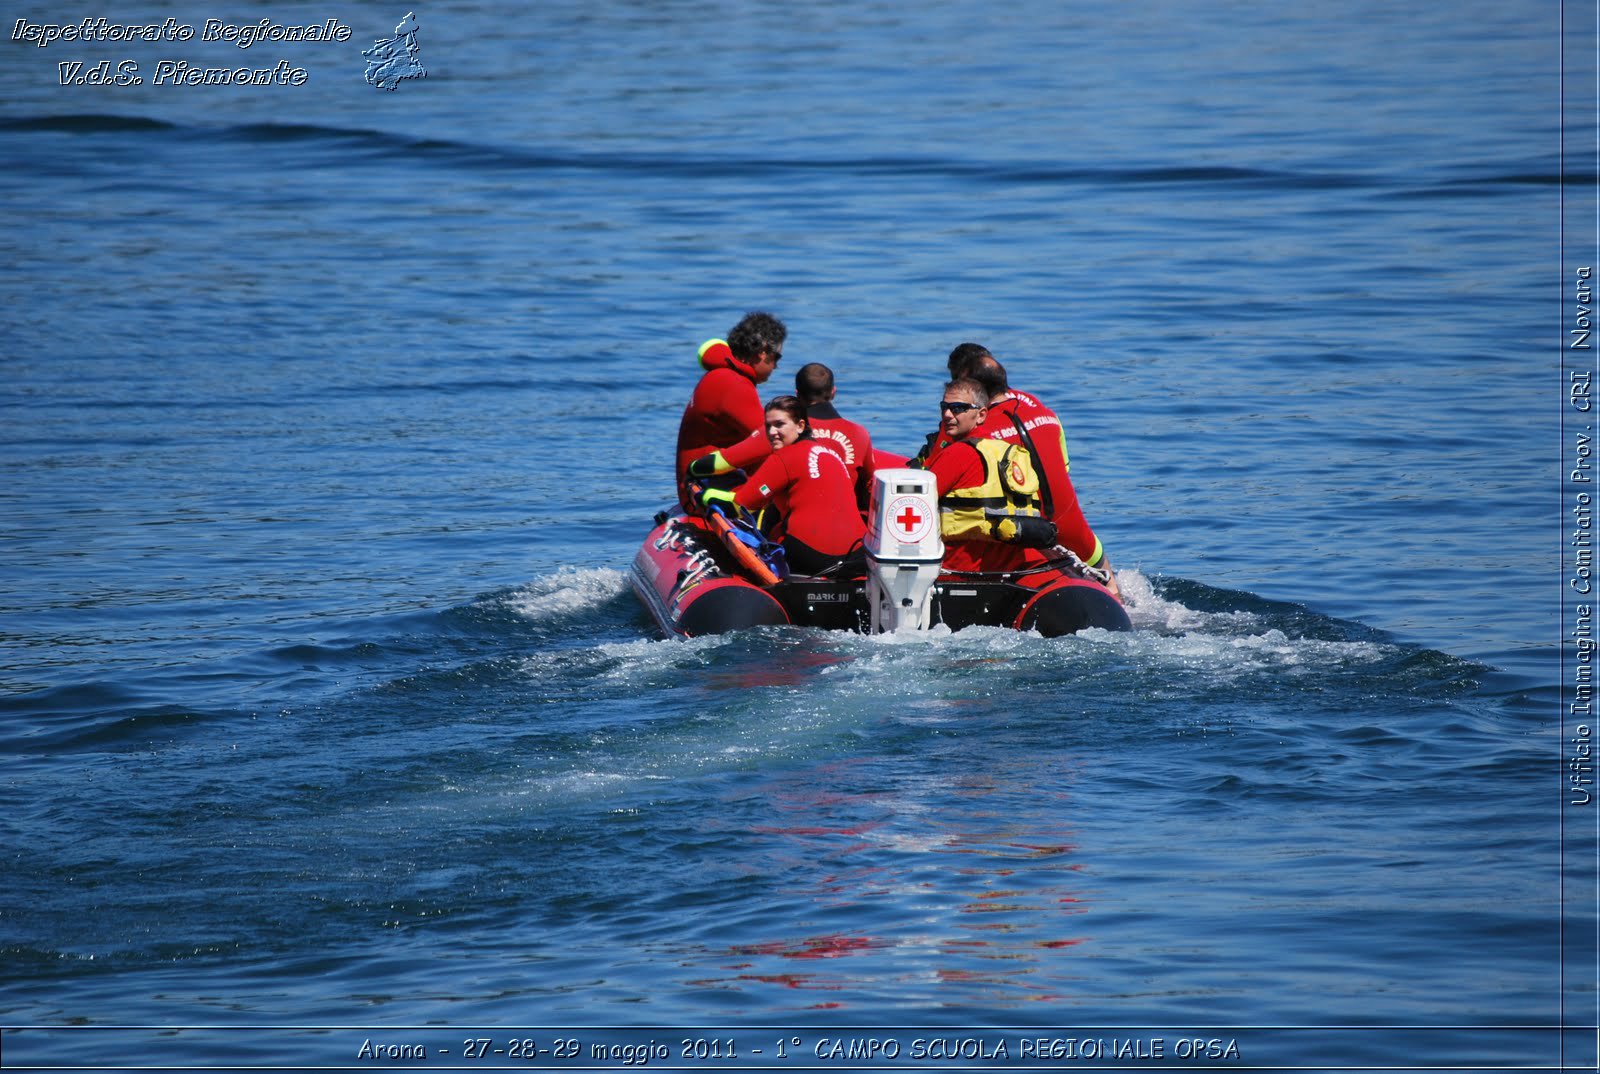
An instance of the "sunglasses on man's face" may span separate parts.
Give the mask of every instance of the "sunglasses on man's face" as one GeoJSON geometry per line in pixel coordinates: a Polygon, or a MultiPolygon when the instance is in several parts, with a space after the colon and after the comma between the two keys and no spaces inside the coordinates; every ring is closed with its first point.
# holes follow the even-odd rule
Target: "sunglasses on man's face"
{"type": "Polygon", "coordinates": [[[978,408],[977,404],[967,402],[951,401],[946,400],[941,402],[940,407],[941,413],[948,411],[954,416],[959,416],[967,412],[978,408]]]}
{"type": "Polygon", "coordinates": [[[766,352],[768,360],[772,366],[776,366],[783,356],[782,351],[770,351],[766,352]]]}

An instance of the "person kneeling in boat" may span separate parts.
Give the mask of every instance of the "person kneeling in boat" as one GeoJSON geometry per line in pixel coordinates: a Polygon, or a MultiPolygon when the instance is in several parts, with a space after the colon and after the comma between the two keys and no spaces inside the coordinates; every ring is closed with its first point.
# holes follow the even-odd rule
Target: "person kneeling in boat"
{"type": "Polygon", "coordinates": [[[688,482],[693,479],[700,483],[732,487],[736,470],[747,470],[764,460],[772,450],[762,428],[762,410],[756,386],[768,380],[780,361],[787,330],[782,321],[767,312],[749,312],[729,333],[727,340],[711,339],[699,347],[699,363],[705,371],[681,417],[676,448],[676,476],[680,501],[689,504],[688,482]]]}
{"type": "Polygon", "coordinates": [[[1044,550],[1056,544],[1056,527],[1039,513],[1038,479],[1025,449],[976,434],[988,414],[989,397],[979,381],[960,376],[946,385],[940,405],[941,427],[938,435],[918,462],[935,476],[942,530],[946,544],[943,566],[948,571],[999,573],[1012,572],[1044,565],[1051,560],[1044,550]],[[1023,513],[1008,519],[1005,538],[993,535],[996,516],[989,510],[1019,499],[1028,500],[1023,513]],[[1001,475],[1001,467],[1017,464],[1010,481],[1001,475]]]}
{"type": "Polygon", "coordinates": [[[793,395],[773,398],[765,408],[765,427],[772,452],[743,484],[734,490],[705,489],[700,502],[730,504],[755,512],[771,504],[777,519],[763,526],[769,536],[783,546],[789,568],[797,574],[818,575],[857,555],[866,529],[855,504],[853,484],[843,458],[829,442],[812,437],[804,404],[793,395]]]}

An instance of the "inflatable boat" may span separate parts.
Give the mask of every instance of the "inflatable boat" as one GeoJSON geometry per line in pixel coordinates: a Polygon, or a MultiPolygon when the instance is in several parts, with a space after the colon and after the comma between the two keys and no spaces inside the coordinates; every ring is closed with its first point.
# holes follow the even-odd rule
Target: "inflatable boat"
{"type": "Polygon", "coordinates": [[[1118,599],[1063,549],[1060,558],[1023,571],[995,574],[945,571],[933,477],[923,470],[893,469],[875,473],[862,558],[833,575],[810,576],[788,573],[758,532],[720,514],[661,516],[636,555],[629,575],[635,592],[664,635],[689,637],[763,626],[794,625],[868,633],[993,624],[1055,637],[1094,627],[1112,630],[1130,630],[1129,618],[1118,599]]]}

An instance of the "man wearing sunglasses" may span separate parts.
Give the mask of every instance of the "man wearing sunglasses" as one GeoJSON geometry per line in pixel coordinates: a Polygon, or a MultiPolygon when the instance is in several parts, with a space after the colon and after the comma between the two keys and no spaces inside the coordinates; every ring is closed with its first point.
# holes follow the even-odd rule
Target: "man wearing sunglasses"
{"type": "Polygon", "coordinates": [[[972,435],[1022,444],[1029,449],[1044,486],[1047,513],[1056,525],[1060,542],[1088,566],[1103,570],[1107,575],[1106,586],[1121,597],[1102,545],[1083,514],[1070,474],[1065,438],[1060,419],[1033,396],[1010,389],[1004,366],[983,348],[971,343],[963,347],[976,347],[982,354],[970,354],[965,373],[978,382],[990,397],[989,413],[972,435]]]}
{"type": "MultiPolygon", "coordinates": [[[[983,390],[988,400],[985,415],[967,435],[1022,444],[1029,449],[1045,490],[1049,516],[1056,525],[1060,542],[1087,565],[1105,571],[1107,587],[1121,598],[1115,577],[1101,544],[1083,514],[1069,474],[1066,442],[1059,417],[1035,397],[1010,387],[1003,365],[984,346],[969,342],[958,345],[948,356],[947,365],[953,379],[973,378],[983,390]]],[[[948,444],[950,438],[944,426],[930,435],[918,458],[925,458],[948,444]]]]}
{"type": "Polygon", "coordinates": [[[765,415],[756,387],[769,379],[781,359],[787,330],[782,321],[767,312],[748,313],[729,333],[727,340],[713,339],[699,347],[699,360],[704,372],[682,416],[677,441],[676,471],[679,499],[686,504],[691,500],[685,484],[690,478],[727,488],[732,471],[751,469],[772,452],[765,431],[765,415]]]}
{"type": "MultiPolygon", "coordinates": [[[[970,443],[988,415],[989,397],[979,382],[969,377],[960,377],[947,384],[940,402],[940,429],[930,440],[921,464],[933,474],[942,506],[952,491],[982,487],[988,479],[987,465],[983,455],[970,443]]],[[[1047,562],[1047,557],[1037,550],[995,541],[973,540],[947,540],[944,561],[946,570],[996,572],[1012,571],[1047,562]]]]}

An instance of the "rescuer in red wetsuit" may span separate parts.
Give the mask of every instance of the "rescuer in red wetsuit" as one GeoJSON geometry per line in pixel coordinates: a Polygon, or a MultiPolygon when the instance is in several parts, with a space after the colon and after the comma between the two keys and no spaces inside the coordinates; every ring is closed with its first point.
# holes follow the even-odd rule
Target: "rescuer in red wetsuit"
{"type": "Polygon", "coordinates": [[[676,475],[680,501],[689,503],[686,481],[690,477],[717,484],[716,479],[740,469],[748,469],[769,455],[772,449],[764,430],[764,417],[756,386],[768,380],[781,358],[787,329],[779,319],[765,312],[750,312],[730,331],[727,340],[713,339],[700,346],[699,361],[705,370],[682,416],[677,440],[676,475]]]}
{"type": "Polygon", "coordinates": [[[771,453],[742,486],[732,491],[711,488],[702,493],[702,502],[728,502],[754,512],[770,503],[777,511],[776,523],[767,523],[768,536],[783,545],[788,564],[795,573],[815,575],[835,565],[859,549],[866,527],[854,504],[854,495],[847,467],[835,446],[811,436],[804,405],[794,396],[782,396],[768,402],[764,417],[771,453]]]}
{"type": "Polygon", "coordinates": [[[839,450],[851,475],[858,508],[865,509],[868,505],[871,476],[874,470],[872,442],[868,431],[862,426],[839,415],[833,404],[836,388],[832,371],[822,363],[809,363],[795,373],[796,394],[806,407],[806,415],[813,437],[833,443],[839,450]]]}
{"type": "MultiPolygon", "coordinates": [[[[972,378],[953,379],[946,387],[941,402],[941,427],[920,459],[922,466],[933,474],[943,511],[951,491],[979,487],[987,480],[986,466],[981,454],[965,441],[978,439],[977,430],[988,414],[988,398],[981,385],[972,378]]],[[[1045,564],[1049,557],[1040,551],[1002,542],[947,539],[943,564],[947,571],[1007,572],[1045,564]]]]}
{"type": "MultiPolygon", "coordinates": [[[[986,348],[974,343],[964,343],[953,350],[947,363],[954,377],[967,376],[977,381],[990,398],[987,415],[972,435],[1023,444],[1028,447],[1049,495],[1051,520],[1057,525],[1058,540],[1088,566],[1104,570],[1108,576],[1107,587],[1120,598],[1114,575],[1101,543],[1084,516],[1070,476],[1064,432],[1059,417],[1034,396],[1010,388],[1004,367],[986,348]],[[1023,439],[1017,426],[1028,435],[1023,439]]],[[[936,433],[928,447],[934,448],[943,437],[936,433]]]]}

